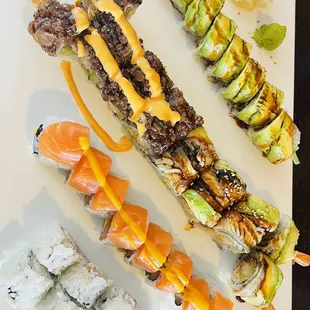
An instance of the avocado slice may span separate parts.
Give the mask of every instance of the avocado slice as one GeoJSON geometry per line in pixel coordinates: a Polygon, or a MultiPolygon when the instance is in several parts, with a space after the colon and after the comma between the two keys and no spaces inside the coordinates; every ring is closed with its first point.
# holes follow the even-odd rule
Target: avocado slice
{"type": "Polygon", "coordinates": [[[185,14],[186,11],[188,7],[193,1],[194,0],[171,0],[172,3],[175,8],[183,14],[185,14]]]}
{"type": "Polygon", "coordinates": [[[261,65],[251,58],[250,58],[248,62],[245,67],[241,73],[236,79],[232,81],[230,85],[226,88],[222,94],[224,98],[232,101],[235,103],[244,103],[250,101],[257,93],[260,89],[264,83],[266,78],[266,71],[261,65]]]}
{"type": "Polygon", "coordinates": [[[189,189],[182,194],[183,197],[186,201],[190,209],[196,217],[202,224],[207,226],[211,228],[215,226],[221,217],[221,214],[215,211],[206,201],[203,197],[198,194],[195,190],[191,189],[189,189]]]}
{"type": "Polygon", "coordinates": [[[278,289],[281,285],[283,280],[283,274],[281,270],[277,266],[267,255],[263,254],[266,266],[265,269],[265,278],[261,286],[259,291],[257,292],[255,296],[242,297],[243,300],[257,307],[266,307],[271,304],[275,296],[278,289]]]}
{"type": "Polygon", "coordinates": [[[274,119],[279,113],[282,104],[284,99],[284,92],[267,82],[266,81],[256,97],[240,111],[237,114],[237,118],[244,122],[244,123],[254,127],[263,126],[274,119]]]}
{"type": "Polygon", "coordinates": [[[253,143],[257,146],[267,155],[267,159],[272,163],[277,164],[282,162],[288,159],[294,154],[295,134],[297,132],[297,128],[293,122],[291,118],[285,110],[281,110],[280,114],[269,124],[263,128],[257,131],[248,131],[253,143]]]}
{"type": "Polygon", "coordinates": [[[199,37],[203,37],[206,33],[210,27],[213,21],[218,14],[222,8],[226,0],[194,0],[189,6],[185,14],[184,22],[185,28],[195,35],[199,37]]]}
{"type": "Polygon", "coordinates": [[[234,207],[234,210],[240,213],[247,215],[256,226],[259,227],[264,228],[266,231],[271,232],[275,231],[280,221],[280,214],[279,210],[272,205],[267,203],[261,198],[255,195],[249,194],[246,200],[239,203],[234,207]]]}
{"type": "Polygon", "coordinates": [[[211,62],[218,61],[222,56],[226,50],[234,35],[237,25],[234,21],[230,19],[223,14],[219,13],[214,22],[212,26],[200,43],[195,51],[195,54],[211,62]]]}
{"type": "Polygon", "coordinates": [[[214,66],[211,70],[211,75],[215,77],[216,79],[220,80],[226,84],[229,83],[238,76],[245,66],[249,59],[251,50],[252,48],[251,44],[247,43],[236,34],[235,34],[227,50],[220,59],[214,66]]]}

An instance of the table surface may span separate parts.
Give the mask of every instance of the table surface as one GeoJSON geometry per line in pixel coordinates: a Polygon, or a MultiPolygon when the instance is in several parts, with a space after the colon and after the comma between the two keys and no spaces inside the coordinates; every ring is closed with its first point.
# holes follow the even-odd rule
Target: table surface
{"type": "MultiPolygon", "coordinates": [[[[302,133],[302,142],[301,149],[298,153],[301,163],[299,166],[294,167],[294,176],[293,213],[296,223],[300,230],[301,234],[298,248],[302,251],[310,253],[310,209],[307,202],[310,200],[309,179],[310,163],[310,142],[310,105],[308,97],[310,84],[310,56],[309,49],[310,45],[308,32],[309,26],[309,17],[307,9],[310,7],[308,0],[297,0],[296,31],[296,51],[295,74],[295,120],[302,133]]],[[[302,310],[309,309],[310,299],[309,289],[310,281],[310,268],[305,268],[294,265],[293,272],[293,310],[302,310]]]]}

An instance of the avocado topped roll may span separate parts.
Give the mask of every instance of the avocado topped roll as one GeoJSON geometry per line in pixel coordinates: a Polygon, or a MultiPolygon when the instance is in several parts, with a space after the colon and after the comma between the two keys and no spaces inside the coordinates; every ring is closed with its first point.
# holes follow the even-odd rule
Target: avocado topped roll
{"type": "Polygon", "coordinates": [[[226,161],[222,160],[218,160],[210,167],[202,172],[201,177],[209,191],[216,201],[225,209],[229,208],[239,201],[245,196],[246,192],[246,185],[239,175],[230,166],[226,161]]]}
{"type": "Polygon", "coordinates": [[[214,227],[217,223],[221,217],[220,213],[223,209],[215,200],[205,187],[203,182],[199,180],[192,185],[190,189],[186,190],[182,195],[185,201],[181,201],[183,207],[186,213],[189,217],[192,222],[196,223],[200,223],[210,228],[214,227]]]}
{"type": "Polygon", "coordinates": [[[185,14],[186,11],[188,7],[193,1],[194,0],[171,0],[173,6],[179,11],[183,14],[185,14]]]}
{"type": "Polygon", "coordinates": [[[295,259],[296,254],[295,247],[297,244],[299,236],[299,232],[294,222],[290,217],[286,215],[281,215],[280,223],[276,231],[272,234],[266,235],[264,239],[259,246],[260,250],[269,255],[272,260],[277,264],[285,264],[295,259]]]}
{"type": "Polygon", "coordinates": [[[281,271],[266,254],[258,252],[252,252],[252,253],[242,256],[236,267],[232,273],[230,281],[230,285],[236,296],[256,307],[268,307],[272,302],[278,289],[281,285],[283,280],[283,275],[281,271]]]}
{"type": "Polygon", "coordinates": [[[198,127],[198,128],[190,132],[187,136],[184,141],[188,149],[187,153],[189,154],[193,166],[196,171],[201,172],[206,168],[210,166],[213,162],[219,159],[212,141],[210,139],[204,127],[198,127]]]}
{"type": "Polygon", "coordinates": [[[216,225],[210,233],[213,239],[218,245],[222,249],[230,251],[236,254],[246,253],[250,253],[261,241],[264,234],[264,230],[260,227],[256,227],[254,223],[246,216],[235,211],[227,211],[221,218],[216,225]]]}
{"type": "Polygon", "coordinates": [[[266,78],[266,71],[261,65],[251,58],[250,58],[248,62],[243,70],[239,76],[234,80],[231,83],[224,91],[222,94],[224,98],[232,101],[235,103],[244,103],[252,99],[257,93],[260,89],[264,83],[266,78]]]}
{"type": "Polygon", "coordinates": [[[263,126],[267,123],[271,121],[280,113],[280,109],[284,99],[284,92],[272,85],[266,81],[261,89],[255,98],[239,111],[236,116],[242,121],[246,124],[253,127],[263,126]]]}
{"type": "Polygon", "coordinates": [[[249,194],[245,201],[239,202],[233,209],[238,212],[247,216],[256,226],[264,229],[268,232],[272,232],[276,230],[278,226],[280,219],[280,214],[279,210],[259,197],[255,195],[249,194]]]}
{"type": "Polygon", "coordinates": [[[220,59],[211,69],[211,76],[218,80],[219,80],[226,84],[229,83],[238,76],[245,66],[249,59],[251,50],[251,44],[246,42],[242,39],[236,34],[235,34],[227,50],[220,59]]]}
{"type": "Polygon", "coordinates": [[[219,60],[222,56],[227,48],[233,37],[236,29],[237,25],[234,21],[230,19],[223,14],[219,13],[214,22],[212,26],[205,36],[199,43],[197,48],[195,52],[198,56],[202,57],[210,62],[215,62],[219,60]]]}
{"type": "Polygon", "coordinates": [[[299,133],[298,129],[287,112],[285,110],[281,110],[280,114],[269,124],[263,128],[257,131],[249,130],[249,134],[252,140],[252,142],[262,150],[262,152],[266,154],[269,161],[274,164],[278,164],[286,160],[291,157],[298,148],[299,140],[299,133]]]}
{"type": "Polygon", "coordinates": [[[154,164],[155,168],[164,182],[173,193],[174,195],[178,196],[182,194],[198,176],[198,172],[194,169],[190,160],[187,154],[182,146],[178,146],[164,152],[160,158],[154,160],[154,164]]]}
{"type": "Polygon", "coordinates": [[[216,16],[218,15],[224,4],[226,0],[194,0],[189,6],[186,11],[184,20],[185,28],[195,35],[199,37],[203,37],[207,32],[216,16]]]}

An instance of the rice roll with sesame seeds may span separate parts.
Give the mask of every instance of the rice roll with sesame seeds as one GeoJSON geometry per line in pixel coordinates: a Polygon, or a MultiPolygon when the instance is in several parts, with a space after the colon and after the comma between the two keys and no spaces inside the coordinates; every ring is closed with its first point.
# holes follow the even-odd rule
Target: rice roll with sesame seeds
{"type": "Polygon", "coordinates": [[[279,224],[280,220],[280,214],[279,210],[272,205],[266,202],[261,198],[255,195],[248,194],[246,200],[238,203],[233,209],[238,212],[245,215],[258,227],[260,227],[266,230],[266,232],[272,232],[276,230],[279,224]]]}
{"type": "Polygon", "coordinates": [[[71,266],[64,271],[58,278],[59,282],[62,286],[64,290],[68,293],[71,298],[83,307],[90,308],[93,306],[99,296],[107,289],[108,285],[106,277],[98,267],[91,263],[86,261],[86,259],[84,259],[79,262],[71,266]]]}
{"type": "Polygon", "coordinates": [[[231,210],[224,213],[221,218],[218,222],[213,228],[210,232],[213,240],[217,243],[219,247],[225,250],[228,250],[236,254],[249,253],[260,243],[265,232],[262,228],[256,226],[247,216],[231,210]]]}
{"type": "Polygon", "coordinates": [[[185,145],[187,146],[186,151],[192,163],[192,165],[196,171],[201,172],[206,168],[212,165],[215,161],[219,159],[217,154],[213,143],[209,137],[204,127],[199,127],[194,130],[190,132],[187,136],[184,141],[185,145]]]}
{"type": "Polygon", "coordinates": [[[172,148],[165,152],[158,158],[154,160],[153,164],[157,172],[163,181],[172,192],[174,195],[179,196],[183,193],[198,176],[198,172],[193,168],[192,163],[185,149],[181,144],[177,146],[172,148]]]}
{"type": "Polygon", "coordinates": [[[243,199],[246,193],[246,185],[245,183],[233,168],[231,168],[227,161],[221,160],[217,160],[213,165],[206,169],[201,173],[201,180],[204,182],[205,186],[214,199],[216,200],[223,209],[227,209],[231,207],[236,203],[243,199]]]}
{"type": "Polygon", "coordinates": [[[30,249],[26,248],[17,251],[11,255],[5,258],[4,262],[0,264],[0,291],[14,308],[18,307],[22,310],[27,309],[31,310],[41,301],[50,289],[54,286],[54,282],[46,268],[40,264],[33,252],[30,249]]]}

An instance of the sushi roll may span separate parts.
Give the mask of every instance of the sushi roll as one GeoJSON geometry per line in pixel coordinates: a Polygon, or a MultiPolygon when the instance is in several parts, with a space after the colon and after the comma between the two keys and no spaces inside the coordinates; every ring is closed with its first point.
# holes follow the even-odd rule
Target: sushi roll
{"type": "Polygon", "coordinates": [[[226,0],[194,0],[188,7],[185,14],[184,19],[184,23],[185,29],[189,31],[195,35],[195,36],[202,37],[206,34],[216,16],[218,15],[224,4],[226,0]]]}
{"type": "Polygon", "coordinates": [[[264,228],[266,232],[272,232],[276,230],[279,224],[280,220],[280,214],[279,210],[256,195],[248,194],[245,201],[239,202],[233,209],[241,214],[245,215],[258,227],[264,228]]]}
{"type": "Polygon", "coordinates": [[[242,256],[233,272],[232,273],[230,281],[230,285],[238,299],[245,301],[256,307],[261,307],[261,308],[269,306],[272,302],[278,289],[281,285],[283,280],[283,275],[281,271],[268,256],[260,252],[253,252],[253,253],[242,256]]]}
{"type": "Polygon", "coordinates": [[[124,203],[123,209],[140,228],[145,234],[145,237],[137,236],[129,226],[125,222],[119,213],[115,213],[112,218],[108,218],[104,221],[102,234],[101,238],[106,244],[111,245],[126,250],[136,250],[142,246],[145,242],[149,226],[148,211],[141,207],[124,203]]]}
{"type": "MultiPolygon", "coordinates": [[[[99,217],[103,218],[107,218],[112,216],[116,210],[115,206],[112,203],[103,190],[104,189],[99,189],[94,195],[85,197],[85,207],[88,212],[99,217]]],[[[116,194],[122,203],[123,203],[127,194],[129,187],[129,181],[125,179],[119,177],[111,173],[109,173],[106,177],[107,182],[116,194]]]]}
{"type": "Polygon", "coordinates": [[[93,306],[99,296],[106,290],[108,286],[107,279],[99,268],[91,263],[88,262],[84,259],[66,269],[58,278],[59,282],[68,295],[81,306],[89,309],[93,306]]]}
{"type": "Polygon", "coordinates": [[[222,160],[218,160],[210,167],[204,170],[201,174],[201,179],[204,183],[207,189],[212,196],[219,204],[224,210],[232,206],[236,203],[243,199],[246,193],[246,184],[232,167],[226,161],[222,160]]]}
{"type": "Polygon", "coordinates": [[[109,285],[107,289],[97,300],[93,307],[94,310],[129,310],[136,309],[136,302],[133,298],[120,287],[113,282],[114,281],[109,281],[108,284],[109,285]]]}
{"type": "Polygon", "coordinates": [[[82,310],[86,308],[82,308],[76,304],[72,301],[71,301],[69,296],[62,288],[60,284],[56,284],[47,294],[43,299],[35,308],[35,310],[82,310]]]}
{"type": "MultiPolygon", "coordinates": [[[[97,180],[92,170],[86,157],[82,156],[80,160],[77,164],[72,170],[70,174],[68,179],[67,184],[79,192],[88,195],[95,194],[100,190],[100,185],[97,180]]],[[[110,169],[112,164],[112,160],[109,156],[95,148],[92,148],[92,151],[96,157],[103,171],[107,175],[110,169]]]]}
{"type": "Polygon", "coordinates": [[[164,230],[154,223],[150,223],[148,229],[146,241],[142,246],[129,257],[128,261],[134,265],[144,270],[149,273],[153,273],[159,270],[163,266],[167,259],[167,258],[171,251],[172,247],[173,239],[172,235],[168,232],[164,230]],[[158,251],[154,252],[150,250],[151,246],[148,244],[154,244],[158,251]]]}
{"type": "Polygon", "coordinates": [[[54,286],[54,282],[45,267],[40,264],[33,252],[29,249],[20,249],[4,261],[0,266],[0,289],[2,293],[13,307],[18,307],[22,310],[27,309],[31,310],[41,301],[50,289],[54,286]]]}
{"type": "Polygon", "coordinates": [[[196,171],[201,172],[206,168],[212,165],[215,161],[219,159],[217,154],[213,143],[208,136],[206,131],[203,127],[199,127],[189,133],[185,139],[184,142],[187,147],[187,152],[192,163],[192,165],[196,171]]]}
{"type": "Polygon", "coordinates": [[[295,259],[297,253],[295,250],[298,240],[299,236],[299,232],[294,222],[290,217],[286,215],[282,215],[280,221],[279,225],[274,233],[266,235],[262,242],[260,244],[258,248],[270,257],[275,263],[280,265],[285,264],[295,259]]]}
{"type": "Polygon", "coordinates": [[[221,218],[218,222],[213,228],[210,232],[211,237],[217,244],[221,249],[227,250],[233,253],[237,254],[246,253],[250,253],[261,241],[265,233],[264,229],[258,227],[246,216],[235,211],[231,210],[223,214],[221,218]]]}
{"type": "Polygon", "coordinates": [[[195,54],[205,59],[209,62],[215,62],[219,60],[227,49],[235,33],[237,26],[235,22],[227,17],[223,14],[219,13],[210,29],[205,36],[205,37],[198,42],[198,46],[195,51],[195,54]]]}
{"type": "Polygon", "coordinates": [[[280,90],[274,86],[267,82],[265,82],[262,88],[259,92],[256,97],[243,107],[236,113],[236,117],[243,122],[248,125],[254,127],[258,127],[263,126],[270,122],[280,113],[280,109],[284,99],[284,93],[280,90]]]}
{"type": "Polygon", "coordinates": [[[63,121],[58,123],[54,123],[50,125],[40,125],[35,134],[32,147],[33,147],[33,154],[48,164],[55,165],[60,168],[68,170],[74,168],[81,159],[83,155],[83,151],[79,143],[79,139],[82,137],[90,138],[90,131],[88,127],[69,121],[63,121]]]}
{"type": "Polygon", "coordinates": [[[160,158],[154,160],[153,164],[158,174],[174,195],[179,196],[183,193],[198,176],[198,172],[193,168],[190,158],[188,156],[185,148],[181,146],[177,146],[177,147],[170,149],[162,154],[160,158]]]}
{"type": "Polygon", "coordinates": [[[265,81],[266,77],[266,72],[264,68],[258,63],[251,58],[250,58],[245,67],[239,76],[234,80],[231,83],[223,92],[222,94],[224,98],[230,100],[235,103],[244,103],[250,101],[257,93],[261,88],[265,81]]]}
{"type": "Polygon", "coordinates": [[[210,77],[223,82],[225,84],[232,82],[241,72],[247,63],[250,57],[250,53],[252,48],[251,44],[247,43],[236,34],[235,34],[231,42],[228,47],[228,48],[218,62],[213,66],[208,69],[208,73],[210,74],[210,77]]]}
{"type": "Polygon", "coordinates": [[[32,249],[36,256],[40,264],[44,266],[48,271],[54,275],[59,275],[70,266],[76,263],[81,260],[83,256],[80,252],[75,242],[70,235],[58,225],[55,224],[46,226],[43,233],[37,236],[32,249]]]}
{"type": "Polygon", "coordinates": [[[298,148],[299,140],[299,132],[296,126],[293,121],[289,115],[285,110],[281,110],[280,114],[273,120],[267,125],[261,129],[257,130],[249,130],[249,135],[256,146],[260,148],[270,162],[274,164],[278,164],[286,160],[291,157],[298,148]]]}
{"type": "Polygon", "coordinates": [[[180,13],[185,14],[186,11],[188,7],[193,1],[194,0],[171,0],[172,4],[180,13]]]}

